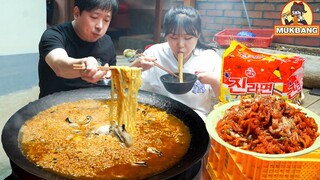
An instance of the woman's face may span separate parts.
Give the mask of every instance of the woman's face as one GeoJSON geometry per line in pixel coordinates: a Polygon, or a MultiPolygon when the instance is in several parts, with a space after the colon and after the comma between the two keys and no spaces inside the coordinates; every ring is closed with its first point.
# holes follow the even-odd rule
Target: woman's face
{"type": "Polygon", "coordinates": [[[179,53],[183,53],[184,61],[185,62],[188,60],[196,46],[197,42],[199,38],[191,35],[188,35],[184,30],[180,30],[178,34],[168,34],[166,37],[168,43],[173,52],[175,57],[177,58],[179,53]]]}
{"type": "Polygon", "coordinates": [[[112,12],[110,11],[103,10],[99,9],[97,9],[90,11],[84,11],[80,14],[78,7],[74,7],[74,29],[78,36],[83,40],[89,42],[95,42],[105,34],[110,24],[112,16],[112,12]]]}

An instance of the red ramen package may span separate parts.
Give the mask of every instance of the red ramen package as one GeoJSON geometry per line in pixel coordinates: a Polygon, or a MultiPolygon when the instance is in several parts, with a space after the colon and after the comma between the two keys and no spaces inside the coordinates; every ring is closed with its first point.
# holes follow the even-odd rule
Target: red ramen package
{"type": "Polygon", "coordinates": [[[240,99],[241,96],[248,95],[253,96],[257,94],[262,95],[276,95],[282,97],[288,102],[299,104],[301,104],[303,83],[303,67],[305,60],[304,58],[294,55],[284,55],[266,54],[254,51],[235,41],[232,41],[229,48],[224,52],[223,59],[223,66],[221,84],[220,101],[224,103],[240,99]]]}

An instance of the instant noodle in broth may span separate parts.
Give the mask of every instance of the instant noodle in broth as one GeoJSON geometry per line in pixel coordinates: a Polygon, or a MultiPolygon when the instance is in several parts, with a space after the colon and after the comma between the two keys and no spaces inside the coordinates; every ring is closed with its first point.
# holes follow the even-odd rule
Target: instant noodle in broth
{"type": "MultiPolygon", "coordinates": [[[[24,154],[30,161],[43,168],[54,173],[71,178],[82,179],[119,179],[123,178],[128,179],[140,179],[152,176],[168,169],[178,162],[188,150],[190,143],[190,133],[188,128],[182,121],[160,109],[144,104],[138,104],[136,124],[136,132],[131,135],[134,142],[129,148],[124,145],[112,134],[107,134],[97,133],[97,130],[102,127],[108,127],[110,121],[108,115],[111,102],[107,100],[79,100],[81,101],[69,102],[54,106],[41,112],[25,123],[20,130],[20,146],[24,154]]],[[[113,117],[116,118],[116,111],[114,111],[113,117]]]]}

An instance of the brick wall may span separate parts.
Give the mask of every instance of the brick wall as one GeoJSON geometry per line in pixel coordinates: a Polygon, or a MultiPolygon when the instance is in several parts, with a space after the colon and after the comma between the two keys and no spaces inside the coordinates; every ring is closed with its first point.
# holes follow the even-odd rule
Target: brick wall
{"type": "MultiPolygon", "coordinates": [[[[207,42],[212,41],[215,34],[225,28],[249,28],[249,26],[243,4],[241,0],[196,0],[196,9],[198,9],[201,15],[203,27],[203,33],[207,42]]],[[[280,17],[282,9],[286,4],[290,0],[245,0],[245,3],[249,18],[249,21],[251,25],[251,28],[260,28],[273,29],[274,25],[281,25],[280,17]]],[[[275,36],[273,42],[280,43],[304,46],[315,47],[320,47],[320,37],[287,37],[275,36]]],[[[305,2],[308,4],[313,12],[313,25],[320,25],[320,0],[306,0],[305,2]]]]}

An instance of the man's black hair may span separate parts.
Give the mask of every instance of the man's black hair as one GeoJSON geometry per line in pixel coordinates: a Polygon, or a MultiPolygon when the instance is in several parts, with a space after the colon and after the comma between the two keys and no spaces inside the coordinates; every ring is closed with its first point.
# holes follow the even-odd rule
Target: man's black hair
{"type": "Polygon", "coordinates": [[[85,11],[89,11],[97,9],[108,10],[112,11],[112,15],[113,15],[117,14],[118,10],[118,1],[116,0],[75,0],[74,6],[76,6],[79,8],[80,12],[80,15],[85,9],[85,11]]]}

